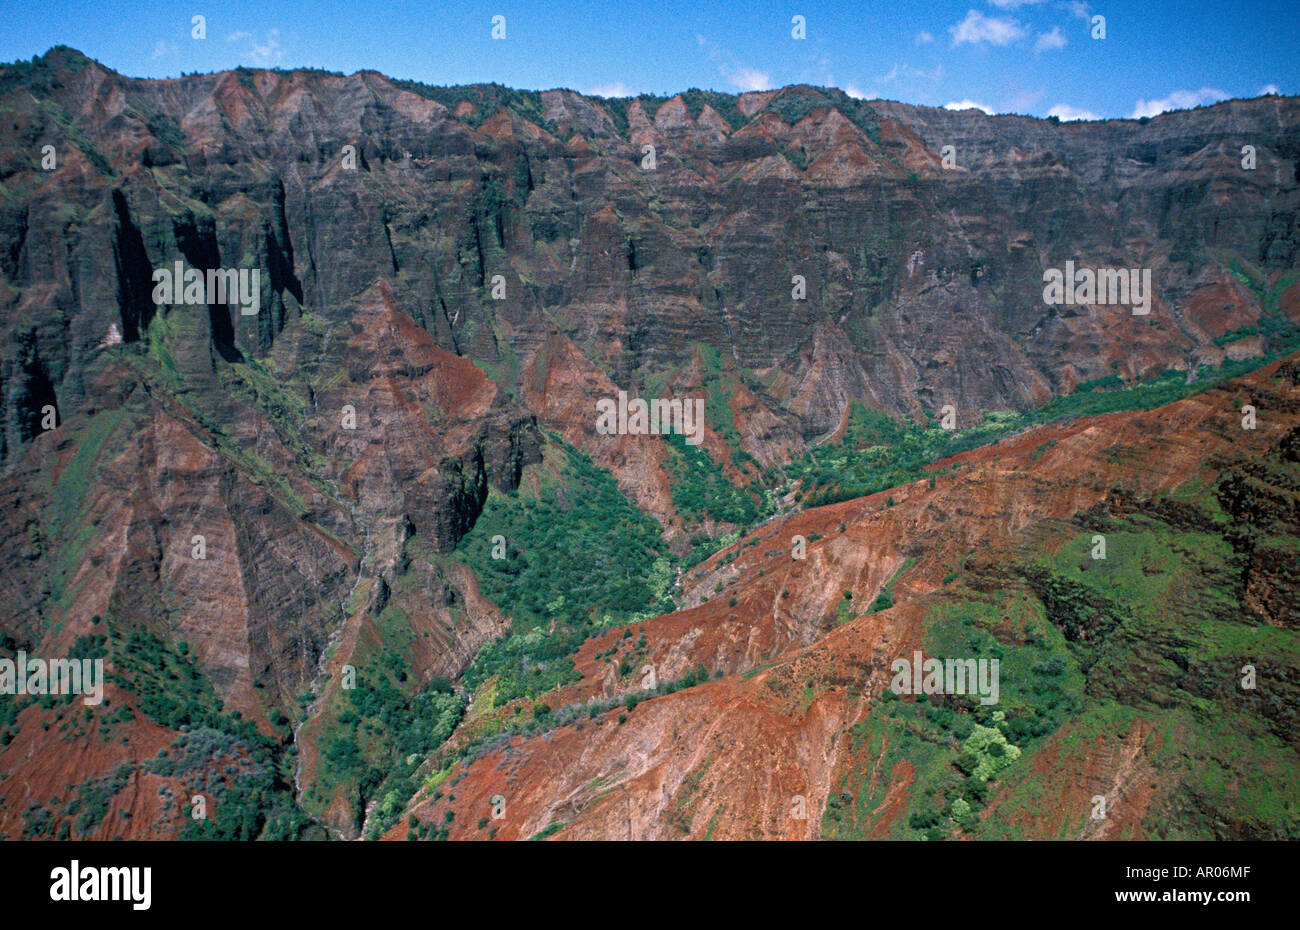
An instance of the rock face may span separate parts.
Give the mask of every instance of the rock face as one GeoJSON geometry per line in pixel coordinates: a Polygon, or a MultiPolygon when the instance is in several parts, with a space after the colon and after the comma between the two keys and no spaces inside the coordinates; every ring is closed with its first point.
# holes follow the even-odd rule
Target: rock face
{"type": "MultiPolygon", "coordinates": [[[[569,725],[483,745],[450,768],[454,793],[428,792],[411,806],[417,822],[393,827],[390,839],[448,824],[451,839],[524,839],[544,831],[568,839],[717,839],[904,838],[931,800],[920,767],[954,737],[935,726],[901,756],[897,747],[917,736],[890,716],[891,661],[900,656],[945,654],[935,632],[951,614],[988,610],[1002,633],[1002,687],[1030,693],[1018,652],[1038,654],[1037,637],[1060,635],[1084,661],[1083,697],[1116,697],[1133,710],[1103,721],[1084,711],[1026,756],[1025,774],[998,782],[968,836],[1135,838],[1177,834],[1187,813],[1175,810],[1206,790],[1190,770],[1208,760],[1244,783],[1257,764],[1292,786],[1299,777],[1300,640],[1280,636],[1265,694],[1243,700],[1231,693],[1250,648],[1199,660],[1208,624],[1230,639],[1251,628],[1295,624],[1298,603],[1275,587],[1299,576],[1296,468],[1286,462],[1300,417],[1300,390],[1274,366],[1261,376],[1151,411],[1117,414],[1039,428],[935,466],[938,478],[802,513],[760,528],[683,576],[687,591],[717,593],[705,604],[638,624],[638,663],[651,663],[665,682],[703,665],[719,678],[625,708],[595,701],[639,692],[640,679],[617,680],[605,655],[631,649],[615,630],[584,645],[578,655],[584,681],[546,696],[550,705],[582,710],[569,725]],[[1238,727],[1271,734],[1235,763],[1209,748],[1194,749],[1218,716],[1186,715],[1177,694],[1182,689],[1227,706],[1238,727]],[[1060,589],[1075,566],[1098,577],[1086,583],[1091,619],[1119,618],[1109,630],[1078,628],[1060,589]],[[1241,430],[1233,399],[1243,391],[1272,412],[1273,423],[1252,433],[1241,430]],[[1187,545],[1239,549],[1221,565],[1210,558],[1174,565],[1162,547],[1187,545]],[[1212,603],[1207,577],[1221,571],[1227,589],[1246,593],[1237,607],[1212,603]],[[477,819],[497,795],[510,799],[509,816],[497,824],[477,819]],[[1111,814],[1100,824],[1089,817],[1095,795],[1105,796],[1111,814]],[[1106,560],[1089,558],[1097,531],[1110,541],[1106,560]],[[862,612],[889,585],[896,606],[862,612]],[[791,559],[790,539],[809,539],[805,560],[791,559]],[[1244,485],[1252,486],[1253,516],[1238,510],[1244,485]],[[1138,565],[1139,583],[1125,590],[1119,576],[1138,565]],[[1049,784],[1054,801],[1044,809],[1031,800],[1049,784]],[[1212,494],[1187,488],[1208,478],[1212,494]],[[1216,520],[1216,495],[1231,518],[1216,520]],[[1268,557],[1250,548],[1269,538],[1268,557]],[[842,598],[857,606],[837,617],[842,598]],[[1285,620],[1267,606],[1285,602],[1285,620]]],[[[1236,838],[1285,835],[1297,825],[1291,814],[1273,822],[1218,797],[1205,805],[1220,820],[1196,835],[1236,838]]],[[[1024,706],[1004,690],[999,706],[1012,719],[1024,706]]]]}
{"type": "MultiPolygon", "coordinates": [[[[60,829],[50,799],[128,763],[157,795],[172,763],[142,770],[182,720],[227,734],[241,749],[196,739],[183,751],[244,760],[243,776],[300,799],[333,830],[355,836],[370,804],[369,775],[318,785],[324,733],[347,716],[337,684],[345,669],[402,658],[401,682],[456,678],[509,622],[451,554],[495,491],[509,494],[543,457],[550,433],[591,456],[682,552],[701,521],[678,511],[667,445],[596,434],[595,401],[615,394],[711,398],[703,450],[737,486],[841,434],[853,405],[919,421],[951,403],[962,426],[997,410],[1030,410],[1086,381],[1234,363],[1280,351],[1300,317],[1300,101],[1275,96],[1134,121],[1070,124],[854,100],[827,88],[610,100],[563,91],[519,92],[492,86],[433,88],[362,73],[236,71],[158,81],[129,79],[63,47],[0,72],[0,498],[0,550],[10,595],[0,617],[6,656],[21,647],[54,656],[105,635],[120,706],[100,736],[126,747],[52,769],[38,760],[71,744],[53,709],[31,703],[0,718],[6,733],[0,831],[15,836],[60,829]],[[1046,306],[1042,272],[1066,265],[1150,269],[1155,287],[1149,317],[1110,305],[1046,306]],[[258,313],[210,294],[173,306],[154,302],[154,271],[186,267],[258,271],[258,313]],[[163,705],[129,658],[149,654],[164,681],[204,680],[180,708],[163,705]],[[1242,169],[1242,146],[1254,147],[1257,168],[1242,169]]],[[[896,528],[897,548],[871,555],[848,528],[815,550],[844,571],[748,585],[745,597],[775,604],[770,620],[726,616],[703,586],[735,585],[740,565],[708,563],[683,585],[689,610],[657,620],[673,676],[701,662],[732,675],[791,650],[811,650],[833,666],[917,641],[924,626],[919,606],[831,631],[826,618],[843,588],[869,599],[932,539],[928,504],[896,528]]],[[[862,693],[814,700],[812,729],[784,734],[781,755],[818,755],[816,772],[728,791],[737,835],[817,835],[776,820],[776,789],[803,778],[811,811],[825,806],[843,758],[816,750],[862,716],[862,693]]],[[[1080,481],[1049,456],[1015,480],[968,483],[944,511],[964,546],[985,532],[963,522],[969,500],[1007,515],[1003,534],[1112,501],[1101,489],[1035,493],[1034,487],[1080,481]]],[[[1293,558],[1272,529],[1235,535],[1230,547],[1251,566],[1240,596],[1273,628],[1295,630],[1293,558]]],[[[667,813],[652,802],[619,814],[609,799],[574,835],[668,834],[667,813]]],[[[741,721],[715,738],[739,744],[764,678],[713,681],[688,701],[725,701],[741,721]]],[[[112,808],[147,813],[103,827],[102,835],[172,836],[175,809],[148,800],[112,808]]],[[[1284,481],[1245,471],[1221,489],[1224,512],[1253,528],[1261,483],[1284,481]]],[[[879,509],[870,499],[792,517],[822,532],[879,509]]],[[[526,834],[569,817],[540,784],[526,834]]],[[[585,685],[604,678],[594,640],[577,654],[585,685]]],[[[649,785],[700,761],[680,746],[649,785]]],[[[690,713],[665,702],[650,729],[660,734],[690,713]]],[[[735,758],[738,771],[766,768],[761,754],[735,758]]],[[[1277,461],[1296,462],[1294,436],[1277,461]]]]}
{"type": "MultiPolygon", "coordinates": [[[[5,70],[5,107],[12,127],[0,237],[5,264],[5,458],[17,454],[46,399],[71,413],[83,403],[85,361],[115,325],[128,346],[143,340],[155,314],[169,318],[175,361],[190,383],[212,368],[211,359],[272,356],[300,338],[304,313],[328,332],[350,320],[359,297],[383,278],[395,304],[447,350],[479,362],[513,391],[523,368],[560,336],[628,392],[646,392],[705,344],[720,351],[761,410],[804,442],[834,429],[849,400],[910,417],[953,403],[963,424],[993,409],[1026,409],[1087,379],[1137,376],[1221,359],[1217,336],[1258,322],[1260,306],[1238,272],[1243,262],[1267,272],[1296,265],[1299,131],[1295,99],[1271,97],[1135,121],[1070,124],[852,100],[837,92],[800,87],[730,98],[718,94],[608,101],[557,90],[536,94],[489,88],[442,89],[396,83],[374,73],[236,71],[169,81],[128,80],[69,50],[55,50],[35,65],[5,70]],[[212,305],[207,314],[153,307],[151,270],[182,258],[195,267],[262,268],[262,313],[246,318],[212,305]],[[1150,316],[1134,317],[1123,306],[1045,306],[1042,273],[1069,261],[1080,267],[1150,268],[1155,292],[1150,316]],[[58,167],[41,170],[41,145],[54,144],[58,167]],[[1258,168],[1242,169],[1242,146],[1253,146],[1258,168]],[[803,276],[807,299],[791,300],[795,275],[803,276]],[[643,147],[655,148],[655,169],[644,169],[643,147]],[[952,145],[953,168],[939,156],[952,145]]],[[[745,451],[762,459],[771,439],[755,429],[740,434],[745,451]]]]}

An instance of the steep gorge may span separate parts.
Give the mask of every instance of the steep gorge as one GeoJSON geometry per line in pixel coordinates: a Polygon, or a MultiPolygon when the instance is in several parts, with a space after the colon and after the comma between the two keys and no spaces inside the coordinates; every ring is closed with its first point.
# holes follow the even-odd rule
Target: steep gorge
{"type": "MultiPolygon", "coordinates": [[[[884,746],[906,729],[880,701],[880,658],[909,652],[947,622],[935,614],[953,583],[975,600],[1006,587],[1049,607],[1046,568],[1028,566],[1023,547],[1064,546],[1086,524],[1150,517],[1187,532],[1158,495],[1214,483],[1222,521],[1223,580],[1248,624],[1294,634],[1295,384],[1278,372],[1212,385],[1299,349],[1300,104],[1275,96],[1133,121],[1069,124],[856,100],[826,88],[616,100],[485,86],[438,89],[377,75],[245,70],[159,81],[129,79],[63,47],[0,71],[0,110],[8,139],[0,163],[0,550],[11,595],[0,617],[5,648],[61,656],[96,640],[118,678],[94,714],[53,700],[6,704],[0,832],[17,835],[170,836],[185,830],[182,799],[200,783],[262,811],[265,834],[368,833],[471,835],[492,795],[506,792],[512,814],[497,836],[528,836],[563,822],[563,836],[883,836],[944,779],[884,746]],[[538,527],[546,501],[563,511],[624,496],[608,525],[655,579],[653,595],[573,591],[547,622],[527,622],[488,595],[547,561],[514,537],[504,581],[486,561],[489,525],[538,527]],[[812,476],[879,443],[854,443],[857,408],[921,428],[947,404],[974,431],[1019,413],[1032,431],[940,461],[935,482],[898,480],[881,490],[812,476]],[[695,451],[651,437],[597,435],[594,401],[617,394],[706,398],[706,441],[695,451]],[[1147,267],[1157,283],[1149,317],[1115,306],[1045,306],[1041,273],[1068,260],[1083,266],[1147,267]],[[628,621],[637,660],[687,688],[646,701],[617,725],[609,712],[476,756],[512,719],[635,693],[622,654],[628,621]],[[173,263],[261,270],[260,312],[245,317],[234,304],[155,306],[151,273],[173,263]],[[1031,426],[1044,404],[1150,380],[1188,385],[1172,406],[1031,426]],[[1249,434],[1234,426],[1242,390],[1254,397],[1263,425],[1249,434]],[[105,791],[119,785],[93,824],[68,799],[105,791]],[[866,792],[884,807],[851,813],[836,798],[866,792]],[[806,562],[790,563],[791,536],[812,537],[806,562]],[[365,701],[340,689],[346,666],[357,671],[365,701]],[[807,799],[808,820],[784,817],[793,795],[807,799]],[[1259,169],[1241,168],[1241,146],[1256,147],[1259,169]],[[483,648],[513,630],[501,660],[483,648]],[[467,708],[464,675],[483,679],[467,708]],[[894,607],[865,612],[888,588],[894,607]],[[543,658],[518,644],[542,636],[543,658]]],[[[1109,830],[1139,832],[1147,810],[1220,811],[1234,806],[1170,765],[1162,787],[1109,830]]],[[[1251,713],[1268,759],[1294,744],[1294,641],[1268,645],[1290,668],[1271,705],[1251,713]]],[[[1140,747],[1172,719],[1130,715],[1146,699],[1129,694],[1106,731],[1140,747]]],[[[1277,813],[1204,829],[1254,835],[1294,831],[1294,817],[1277,813]]],[[[1115,697],[1122,659],[1089,653],[1075,662],[1115,697]]],[[[1147,750],[1102,751],[1090,759],[1134,767],[1147,750]]],[[[1059,743],[1088,716],[1082,703],[1048,735],[1059,743]]],[[[1050,611],[1031,609],[1037,637],[1049,640],[1050,611]]]]}

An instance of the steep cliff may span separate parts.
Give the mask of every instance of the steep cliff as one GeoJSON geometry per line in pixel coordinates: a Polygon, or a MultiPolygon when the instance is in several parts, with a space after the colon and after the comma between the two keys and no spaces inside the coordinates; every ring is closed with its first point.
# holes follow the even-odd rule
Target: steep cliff
{"type": "MultiPolygon", "coordinates": [[[[1294,471],[1293,394],[1262,375],[1244,384],[1269,396],[1257,433],[1231,433],[1235,389],[1213,385],[1300,348],[1300,102],[1275,96],[1133,121],[1073,124],[855,100],[829,88],[609,99],[485,86],[437,88],[361,73],[245,70],[167,80],[128,79],[66,47],[0,70],[0,469],[3,654],[101,655],[112,674],[103,706],[7,697],[0,723],[0,831],[10,836],[341,835],[448,832],[468,836],[516,750],[484,749],[517,714],[548,735],[527,743],[503,835],[526,836],[565,821],[568,835],[854,835],[885,832],[943,778],[879,734],[919,731],[878,699],[878,661],[983,614],[939,615],[1004,585],[1040,605],[1035,636],[1046,640],[1064,589],[1091,603],[1062,565],[1041,566],[1022,547],[1068,547],[1078,527],[1151,520],[1214,537],[1217,587],[1241,609],[1236,622],[1280,631],[1270,646],[1295,669],[1294,471]],[[597,432],[595,402],[618,394],[702,400],[702,444],[597,432]],[[1151,270],[1151,314],[1119,305],[1045,305],[1042,272],[1066,264],[1151,270]],[[156,303],[153,273],[175,267],[257,271],[256,314],[208,295],[194,303],[156,303]],[[547,715],[582,702],[625,698],[645,663],[682,688],[612,720],[555,729],[547,715]],[[1173,508],[1154,494],[1204,484],[1215,494],[1173,508]],[[219,815],[187,822],[185,802],[206,791],[219,815]],[[880,791],[887,817],[835,801],[880,791]],[[806,797],[808,820],[786,822],[787,793],[806,797]],[[790,534],[811,539],[808,562],[789,563],[790,534]],[[457,803],[433,797],[445,778],[466,779],[457,803]],[[1048,423],[1085,413],[1145,407],[1161,410],[1048,423]],[[951,404],[958,432],[933,427],[951,404]],[[864,613],[884,591],[895,607],[864,613]]],[[[1187,830],[1257,835],[1294,830],[1267,798],[1222,796],[1173,774],[1125,824],[1162,809],[1187,830]]],[[[1123,708],[1124,746],[1088,757],[1139,766],[1151,738],[1184,746],[1122,683],[1123,656],[1069,654],[1123,708]]],[[[1290,690],[1253,714],[1263,758],[1295,745],[1290,690]]],[[[1035,759],[1074,751],[1084,703],[1050,713],[1024,698],[1047,721],[1035,759]]],[[[1151,644],[1153,633],[1125,614],[1120,641],[1151,644]]]]}

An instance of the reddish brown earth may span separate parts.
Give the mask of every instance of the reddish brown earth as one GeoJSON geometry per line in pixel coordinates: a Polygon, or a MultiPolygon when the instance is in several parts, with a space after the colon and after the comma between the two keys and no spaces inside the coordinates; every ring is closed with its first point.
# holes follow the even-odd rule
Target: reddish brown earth
{"type": "MultiPolygon", "coordinates": [[[[649,642],[645,658],[662,681],[677,678],[700,662],[727,677],[639,704],[619,723],[620,708],[532,738],[518,738],[467,765],[457,764],[440,784],[440,798],[420,797],[411,812],[424,824],[440,825],[451,810],[450,838],[525,838],[555,823],[565,823],[556,838],[799,838],[819,836],[819,820],[797,821],[788,816],[792,796],[804,795],[810,811],[820,811],[844,766],[860,770],[873,764],[852,751],[846,733],[889,683],[885,660],[919,647],[921,615],[950,568],[969,553],[968,568],[1005,563],[1041,529],[1106,502],[1122,507],[1125,496],[1148,496],[1214,475],[1223,462],[1260,456],[1300,424],[1300,388],[1270,377],[1277,365],[1259,375],[1152,411],[1113,414],[1047,426],[959,456],[960,471],[865,498],[804,512],[759,529],[685,576],[686,598],[712,596],[707,603],[636,625],[649,642]],[[835,626],[834,606],[848,590],[855,605],[868,604],[909,556],[916,560],[894,587],[895,607],[835,626]],[[1247,394],[1268,416],[1253,433],[1240,428],[1237,398],[1247,394]],[[823,534],[808,545],[806,562],[790,560],[791,538],[823,534]],[[507,798],[507,816],[479,828],[496,794],[507,798]],[[814,682],[815,699],[800,700],[806,681],[814,682]]],[[[1142,837],[1141,821],[1158,786],[1146,757],[1151,728],[1138,725],[1059,767],[1051,743],[1033,768],[1060,814],[1025,822],[1032,835],[1054,837],[1101,793],[1112,801],[1112,817],[1086,831],[1086,838],[1142,837]]],[[[593,656],[619,643],[621,634],[615,630],[582,646],[578,663],[584,681],[544,697],[554,707],[637,690],[638,673],[619,685],[611,665],[593,656]]],[[[873,834],[884,836],[909,787],[908,766],[870,775],[891,787],[873,834]]],[[[405,823],[389,832],[390,839],[405,836],[405,823]]]]}
{"type": "MultiPolygon", "coordinates": [[[[728,480],[744,485],[761,471],[727,446],[732,440],[760,466],[780,466],[843,434],[853,405],[917,420],[952,402],[963,426],[991,411],[1033,409],[1083,382],[1116,375],[1126,380],[1275,355],[1273,331],[1300,318],[1296,99],[1273,97],[1131,120],[1072,125],[852,99],[804,86],[731,97],[605,100],[563,90],[431,89],[378,75],[246,70],[163,81],[130,79],[65,47],[0,71],[0,554],[8,596],[0,611],[4,648],[57,656],[102,630],[150,636],[190,660],[215,711],[239,715],[274,745],[279,794],[303,801],[321,774],[321,737],[338,722],[342,671],[398,649],[413,687],[459,676],[512,622],[452,555],[489,498],[536,481],[548,429],[607,469],[680,554],[698,532],[720,537],[736,527],[677,513],[664,442],[596,435],[594,401],[617,394],[723,396],[734,427],[711,421],[702,446],[728,480]],[[1066,261],[1151,268],[1158,287],[1150,318],[1115,307],[1045,307],[1041,273],[1066,261]],[[249,319],[227,306],[155,306],[150,273],[173,263],[262,270],[262,312],[249,319]],[[1231,153],[1253,143],[1268,170],[1242,172],[1231,153]],[[45,139],[60,153],[55,171],[38,167],[45,139]],[[656,145],[659,167],[640,169],[641,145],[656,145]],[[959,168],[943,170],[937,151],[954,144],[959,168]],[[793,274],[806,276],[807,300],[790,299],[793,274]],[[344,145],[357,148],[357,170],[341,167],[344,145]]],[[[660,680],[676,680],[701,665],[722,677],[639,705],[489,752],[416,798],[411,813],[428,822],[455,810],[453,837],[475,835],[484,800],[502,792],[511,811],[496,835],[527,836],[564,820],[559,836],[815,836],[828,794],[865,763],[847,735],[879,698],[883,658],[919,644],[926,610],[956,567],[992,573],[1017,551],[1061,545],[1060,525],[1099,505],[1113,511],[1277,448],[1295,421],[1294,395],[1261,376],[1165,408],[1047,426],[937,465],[936,478],[766,523],[682,577],[677,612],[636,624],[660,680]],[[1262,412],[1258,432],[1237,429],[1238,392],[1249,392],[1262,412]],[[895,608],[864,613],[892,578],[895,608]],[[807,821],[786,817],[793,794],[807,798],[807,821]],[[789,559],[793,535],[810,539],[805,561],[789,559]]],[[[64,808],[78,789],[130,763],[132,773],[88,835],[175,836],[185,780],[144,770],[183,735],[144,714],[145,696],[113,687],[83,738],[71,724],[80,709],[23,708],[0,747],[0,836],[22,836],[33,801],[53,812],[52,835],[79,819],[64,808]]],[[[1255,557],[1241,600],[1271,628],[1297,626],[1285,547],[1255,557]]],[[[1102,745],[1084,763],[1132,812],[1105,829],[1129,835],[1143,815],[1144,735],[1133,752],[1102,745]]],[[[578,648],[579,682],[542,697],[554,709],[636,688],[596,654],[624,644],[613,630],[578,648]]],[[[339,836],[358,836],[366,806],[345,786],[327,790],[313,811],[339,836]]],[[[918,774],[904,763],[870,774],[887,789],[873,835],[886,835],[918,774]]],[[[424,778],[499,717],[472,706],[469,721],[420,774],[424,778]]],[[[221,782],[254,767],[246,743],[206,761],[221,782]]],[[[1075,784],[1062,807],[1075,817],[1086,790],[1075,784]]],[[[1289,507],[1286,488],[1259,496],[1289,507]]]]}

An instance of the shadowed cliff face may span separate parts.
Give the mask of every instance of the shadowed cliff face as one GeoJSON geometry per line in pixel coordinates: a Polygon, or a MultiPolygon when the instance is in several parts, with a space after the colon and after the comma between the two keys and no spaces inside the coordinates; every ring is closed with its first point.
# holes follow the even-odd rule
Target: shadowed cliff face
{"type": "MultiPolygon", "coordinates": [[[[384,278],[397,305],[449,351],[476,360],[516,394],[521,372],[560,337],[615,384],[637,394],[674,388],[704,344],[717,351],[754,412],[740,429],[740,447],[768,462],[835,428],[851,400],[898,415],[918,416],[952,403],[963,425],[994,409],[1027,409],[1084,381],[1117,373],[1126,378],[1221,361],[1216,336],[1258,323],[1262,308],[1252,287],[1275,285],[1269,273],[1294,267],[1297,257],[1297,103],[1277,96],[1135,121],[1071,124],[851,100],[837,91],[798,87],[732,97],[710,94],[609,101],[564,91],[528,93],[489,87],[439,89],[393,82],[378,74],[240,71],[166,81],[132,81],[64,49],[33,67],[5,72],[4,108],[11,125],[0,252],[5,257],[7,334],[31,339],[57,394],[72,410],[82,402],[81,369],[112,323],[130,344],[156,311],[147,297],[151,270],[183,257],[193,267],[235,266],[264,269],[262,312],[251,319],[214,306],[175,360],[196,378],[210,356],[266,358],[295,338],[305,312],[329,331],[350,321],[357,297],[384,278]],[[1081,267],[1150,268],[1155,292],[1150,316],[1134,317],[1120,306],[1045,306],[1042,273],[1070,261],[1081,267]],[[40,144],[55,144],[58,168],[40,170],[40,144]],[[1256,148],[1257,169],[1241,168],[1245,145],[1256,148]],[[791,300],[794,275],[805,280],[806,300],[791,300]],[[500,274],[505,299],[492,300],[492,281],[500,274]],[[645,146],[654,146],[655,169],[645,169],[645,146]],[[949,169],[938,153],[952,145],[949,169]]],[[[10,347],[5,378],[7,450],[17,448],[34,376],[10,347]]],[[[533,409],[562,407],[574,386],[562,380],[533,409]]],[[[1294,291],[1284,294],[1275,313],[1295,312],[1294,291]]]]}
{"type": "MultiPolygon", "coordinates": [[[[904,817],[908,784],[929,784],[870,740],[891,726],[855,675],[933,634],[936,580],[991,533],[1007,546],[1044,521],[1112,520],[1126,505],[1106,481],[1142,480],[1138,511],[1155,492],[1224,471],[1191,429],[1170,440],[1183,454],[1147,474],[1132,433],[1164,435],[1164,420],[1056,428],[1057,451],[939,489],[893,488],[886,516],[879,495],[792,514],[793,496],[758,512],[764,490],[791,491],[782,469],[851,432],[854,408],[919,422],[951,403],[962,427],[997,411],[1031,411],[1083,384],[1262,361],[1296,348],[1300,103],[1276,96],[1135,121],[1071,124],[854,100],[828,88],[614,100],[485,86],[437,89],[363,73],[238,71],[161,81],[127,79],[66,48],[0,72],[0,502],[0,550],[10,595],[0,615],[4,654],[99,649],[114,676],[94,751],[67,761],[80,732],[53,701],[6,705],[0,821],[8,835],[175,835],[197,770],[227,768],[223,788],[259,810],[266,835],[300,835],[314,818],[341,836],[386,832],[401,814],[446,813],[418,786],[446,767],[433,750],[453,727],[463,747],[555,685],[548,707],[626,694],[627,670],[611,673],[610,615],[546,603],[550,621],[531,628],[492,599],[545,560],[513,538],[500,580],[468,557],[476,525],[545,526],[536,504],[621,493],[631,503],[609,532],[661,532],[668,548],[651,551],[613,616],[665,614],[646,625],[660,678],[678,680],[700,667],[727,677],[640,708],[639,773],[619,797],[581,794],[577,780],[603,778],[626,730],[562,784],[539,781],[513,836],[574,820],[573,835],[826,835],[889,829],[862,812],[818,827],[868,751],[895,767],[870,783],[884,809],[904,817]],[[644,436],[597,434],[595,403],[618,394],[706,399],[706,424],[698,451],[644,436]],[[671,563],[728,531],[747,528],[780,510],[782,539],[744,551],[789,550],[788,533],[822,534],[806,568],[747,576],[749,558],[705,561],[671,582],[671,563]],[[1046,306],[1042,273],[1066,265],[1150,269],[1154,292],[1148,317],[1121,306],[1046,306]],[[153,273],[174,266],[259,270],[258,313],[245,316],[234,299],[157,305],[153,273]],[[728,724],[709,737],[729,765],[691,776],[704,751],[662,741],[707,708],[725,705],[728,724]],[[497,704],[450,689],[477,661],[476,686],[499,689],[520,668],[544,684],[497,704]],[[50,801],[73,785],[118,799],[93,823],[50,801]],[[553,638],[512,664],[480,650],[505,633],[553,638]],[[707,815],[651,799],[703,780],[714,786],[707,815]],[[1107,480],[1059,455],[1104,433],[1107,480]],[[841,599],[865,607],[894,579],[897,608],[846,618],[841,599]],[[778,736],[764,730],[773,692],[799,711],[778,736]],[[791,655],[818,671],[744,673],[791,655]],[[787,792],[807,797],[810,820],[786,822],[787,792]],[[771,770],[770,781],[735,783],[731,771],[771,770]],[[365,702],[339,685],[358,672],[365,702]],[[1256,148],[1257,169],[1242,169],[1244,145],[1256,148]],[[709,507],[681,492],[702,482],[709,507]]],[[[1216,492],[1237,529],[1224,543],[1246,571],[1232,590],[1257,622],[1294,631],[1293,554],[1258,526],[1279,476],[1252,472],[1243,464],[1216,492]]],[[[1016,582],[1045,604],[1059,603],[1057,577],[1026,562],[1016,582]]],[[[1188,813],[1228,803],[1191,789],[1147,800],[1188,813]]],[[[1151,721],[1123,719],[1126,764],[1136,765],[1151,721]]],[[[494,794],[486,756],[468,767],[469,798],[494,794]]],[[[1295,464],[1294,441],[1251,449],[1284,471],[1295,464]]],[[[457,833],[479,816],[458,806],[457,833]]]]}

